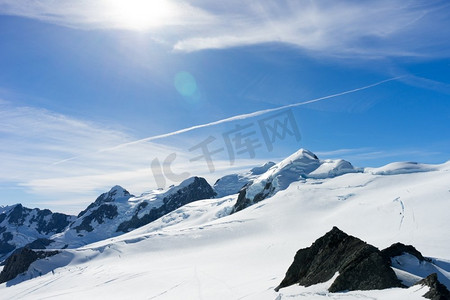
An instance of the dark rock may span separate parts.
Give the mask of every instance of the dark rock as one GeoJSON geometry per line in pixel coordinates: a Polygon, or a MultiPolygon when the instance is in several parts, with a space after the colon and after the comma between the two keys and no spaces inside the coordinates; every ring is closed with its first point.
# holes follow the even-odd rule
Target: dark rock
{"type": "Polygon", "coordinates": [[[13,237],[12,233],[8,232],[4,232],[6,233],[3,233],[2,238],[3,236],[2,240],[6,242],[7,242],[13,239],[13,237]]]}
{"type": "Polygon", "coordinates": [[[148,202],[143,202],[139,204],[136,210],[138,212],[139,212],[144,209],[148,206],[148,202]]]}
{"type": "Polygon", "coordinates": [[[53,241],[53,240],[48,239],[44,238],[40,238],[26,245],[25,247],[31,249],[46,249],[46,247],[50,245],[53,241]]]}
{"type": "Polygon", "coordinates": [[[43,233],[47,234],[51,232],[54,233],[60,233],[62,232],[70,225],[71,221],[71,216],[65,214],[57,213],[53,213],[49,221],[46,224],[42,219],[39,223],[38,226],[38,230],[43,233]]]}
{"type": "Polygon", "coordinates": [[[16,248],[15,245],[9,243],[7,243],[13,239],[13,235],[9,232],[4,232],[2,235],[2,239],[0,239],[0,257],[11,252],[12,251],[16,248]]]}
{"type": "Polygon", "coordinates": [[[411,245],[405,245],[401,243],[396,243],[381,251],[386,258],[391,259],[396,256],[400,256],[406,253],[410,254],[414,256],[420,261],[426,261],[431,262],[431,259],[423,257],[422,254],[411,245]]]}
{"type": "Polygon", "coordinates": [[[112,219],[116,217],[118,215],[117,206],[110,204],[101,204],[97,209],[92,211],[89,215],[85,216],[82,221],[81,224],[75,227],[76,231],[79,232],[82,230],[89,232],[93,231],[94,228],[90,225],[92,221],[96,221],[100,224],[102,224],[106,218],[108,219],[112,219]]]}
{"type": "Polygon", "coordinates": [[[31,209],[23,207],[21,204],[16,204],[18,205],[15,205],[11,212],[9,214],[9,223],[12,224],[19,226],[23,225],[23,223],[25,219],[26,215],[27,217],[31,211],[31,209]]]}
{"type": "MultiPolygon", "coordinates": [[[[239,192],[238,198],[235,205],[233,206],[232,213],[233,213],[237,212],[246,208],[267,198],[274,190],[272,186],[272,182],[270,181],[265,184],[265,185],[264,189],[260,192],[255,195],[252,199],[247,198],[246,192],[247,190],[247,185],[242,188],[239,192]]],[[[248,183],[252,185],[252,182],[248,183]]]]}
{"type": "Polygon", "coordinates": [[[20,203],[13,206],[5,208],[2,214],[0,214],[0,261],[2,261],[16,249],[22,247],[24,247],[27,240],[32,240],[43,237],[48,237],[53,234],[63,232],[70,224],[74,220],[74,216],[67,215],[59,213],[54,213],[47,209],[41,210],[36,208],[32,209],[24,207],[20,203]],[[12,239],[19,231],[22,235],[26,232],[27,237],[18,239],[12,239]],[[21,227],[28,228],[22,231],[21,227]]]}
{"type": "Polygon", "coordinates": [[[23,248],[17,251],[16,251],[6,260],[5,265],[0,275],[0,284],[9,281],[13,279],[18,275],[22,273],[27,271],[30,265],[37,260],[40,259],[58,254],[60,251],[34,251],[27,248],[23,248]]]}
{"type": "Polygon", "coordinates": [[[276,292],[281,288],[296,284],[307,286],[328,281],[339,271],[338,276],[329,288],[329,292],[336,292],[350,290],[365,290],[382,289],[402,286],[400,282],[397,278],[388,261],[377,248],[366,243],[357,238],[348,235],[334,226],[333,229],[317,240],[308,248],[300,249],[295,256],[294,261],[288,270],[284,279],[276,289],[276,292]]]}
{"type": "Polygon", "coordinates": [[[85,214],[90,210],[105,203],[115,202],[116,197],[132,197],[132,195],[126,190],[119,186],[114,186],[109,192],[101,194],[94,202],[89,205],[86,209],[79,213],[80,214],[76,217],[78,218],[82,217],[85,214]]]}
{"type": "Polygon", "coordinates": [[[439,282],[438,278],[436,273],[433,273],[416,283],[415,285],[424,285],[429,287],[430,289],[428,292],[423,295],[423,297],[434,300],[450,300],[450,293],[446,286],[439,282]]]}
{"type": "Polygon", "coordinates": [[[130,220],[122,222],[117,228],[116,232],[127,232],[131,230],[145,225],[191,202],[203,199],[208,199],[214,197],[216,194],[212,188],[204,178],[199,177],[195,177],[192,183],[180,189],[176,192],[168,196],[163,199],[163,205],[157,208],[152,208],[150,212],[139,218],[137,213],[144,207],[138,207],[137,211],[130,220]]]}
{"type": "Polygon", "coordinates": [[[9,253],[15,249],[16,247],[16,246],[2,240],[0,240],[0,257],[1,257],[9,253]]]}
{"type": "Polygon", "coordinates": [[[246,186],[239,191],[238,198],[235,205],[233,206],[232,213],[234,213],[244,209],[252,205],[253,203],[253,201],[246,197],[246,186]]]}

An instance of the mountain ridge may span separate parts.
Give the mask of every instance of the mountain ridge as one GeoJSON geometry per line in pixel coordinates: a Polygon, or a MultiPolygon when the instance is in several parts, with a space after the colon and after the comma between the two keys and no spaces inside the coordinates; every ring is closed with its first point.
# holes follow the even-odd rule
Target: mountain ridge
{"type": "MultiPolygon", "coordinates": [[[[106,293],[125,298],[130,287],[137,298],[159,297],[159,294],[174,298],[186,297],[197,298],[195,282],[201,282],[203,298],[236,299],[250,294],[250,299],[279,299],[304,298],[303,288],[289,287],[276,294],[273,290],[282,279],[283,271],[297,249],[304,248],[311,239],[333,224],[383,250],[397,241],[417,245],[431,260],[420,261],[420,256],[407,246],[393,249],[391,261],[396,276],[404,283],[413,283],[437,271],[439,280],[445,285],[450,267],[447,255],[450,241],[443,233],[447,223],[449,163],[438,165],[416,165],[414,172],[400,164],[387,166],[381,174],[361,168],[342,174],[328,171],[343,163],[336,160],[320,170],[322,160],[319,166],[309,173],[299,167],[298,179],[258,202],[232,214],[231,213],[238,200],[238,194],[190,202],[139,228],[113,237],[67,249],[60,249],[61,253],[32,263],[26,272],[18,275],[14,286],[0,285],[2,295],[13,297],[18,294],[31,299],[37,295],[54,295],[63,291],[72,297],[79,296],[100,297],[106,293]],[[84,288],[71,290],[70,283],[71,279],[84,288]],[[39,283],[46,286],[45,291],[33,288],[39,283]],[[26,290],[37,290],[33,294],[27,295],[26,290]],[[310,174],[319,169],[313,176],[299,176],[310,174]],[[53,283],[54,278],[64,279],[53,283]],[[324,178],[316,174],[328,174],[324,178]],[[140,289],[144,285],[150,289],[140,289]]],[[[391,299],[419,299],[423,293],[412,287],[408,289],[377,292],[345,292],[346,299],[359,299],[363,296],[378,298],[373,295],[401,295],[391,299]]],[[[316,286],[305,288],[308,294],[318,296],[329,288],[331,282],[316,286]]],[[[144,196],[160,205],[164,203],[165,190],[144,196]]],[[[130,198],[126,201],[136,209],[141,203],[138,198],[130,198]]],[[[308,155],[307,161],[317,165],[315,157],[308,155]]],[[[99,202],[98,205],[114,205],[114,201],[99,202]]],[[[261,176],[266,179],[268,174],[272,165],[261,176]]],[[[140,219],[147,211],[142,210],[137,215],[140,219]]],[[[95,227],[103,224],[90,223],[95,227]]],[[[340,294],[332,294],[339,299],[340,294]]]]}

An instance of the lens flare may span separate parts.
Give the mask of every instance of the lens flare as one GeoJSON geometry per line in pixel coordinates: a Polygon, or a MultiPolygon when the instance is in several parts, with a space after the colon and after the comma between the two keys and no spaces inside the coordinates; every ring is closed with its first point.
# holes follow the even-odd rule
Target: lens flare
{"type": "Polygon", "coordinates": [[[182,72],[178,72],[175,76],[174,83],[176,89],[182,96],[189,97],[193,96],[197,90],[197,84],[195,79],[190,73],[185,71],[180,71],[182,72]]]}

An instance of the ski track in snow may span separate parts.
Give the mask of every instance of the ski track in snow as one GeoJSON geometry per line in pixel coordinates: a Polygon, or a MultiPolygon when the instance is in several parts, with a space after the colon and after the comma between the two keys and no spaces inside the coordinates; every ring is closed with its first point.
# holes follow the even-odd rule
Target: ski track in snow
{"type": "Polygon", "coordinates": [[[176,285],[175,285],[169,289],[164,291],[161,293],[159,293],[159,294],[152,297],[148,298],[149,300],[152,299],[156,299],[161,296],[168,293],[169,292],[184,284],[184,282],[183,282],[181,283],[180,283],[176,285]]]}
{"type": "Polygon", "coordinates": [[[400,197],[398,197],[392,201],[395,202],[399,202],[400,206],[401,206],[401,210],[400,214],[401,216],[399,226],[399,230],[401,229],[403,222],[403,221],[405,217],[405,208],[404,204],[402,200],[400,200],[400,197]]]}

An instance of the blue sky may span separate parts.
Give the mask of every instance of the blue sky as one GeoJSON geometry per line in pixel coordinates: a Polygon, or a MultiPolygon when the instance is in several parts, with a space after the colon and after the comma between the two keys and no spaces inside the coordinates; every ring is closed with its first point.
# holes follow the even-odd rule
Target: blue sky
{"type": "MultiPolygon", "coordinates": [[[[0,178],[1,204],[23,203],[28,206],[48,207],[60,211],[77,213],[100,193],[118,183],[136,194],[157,187],[152,161],[162,163],[174,152],[176,156],[171,166],[174,172],[205,176],[211,183],[222,175],[272,160],[277,161],[300,148],[306,148],[318,154],[320,158],[345,158],[357,166],[378,166],[395,161],[417,161],[427,163],[442,163],[450,159],[450,5],[444,1],[232,1],[220,4],[213,1],[78,0],[50,1],[0,0],[0,157],[2,161],[0,178]],[[320,98],[335,95],[323,100],[278,111],[293,116],[301,137],[289,135],[276,139],[269,150],[258,124],[265,118],[275,116],[276,112],[252,115],[154,140],[145,139],[198,125],[320,98]],[[231,164],[225,136],[237,127],[246,127],[258,147],[252,152],[235,153],[235,162],[231,164]],[[188,151],[210,137],[214,139],[208,147],[223,150],[213,155],[214,172],[210,172],[206,160],[191,161],[200,154],[199,149],[188,151]]],[[[167,185],[177,182],[182,176],[172,180],[161,173],[167,185]]]]}

